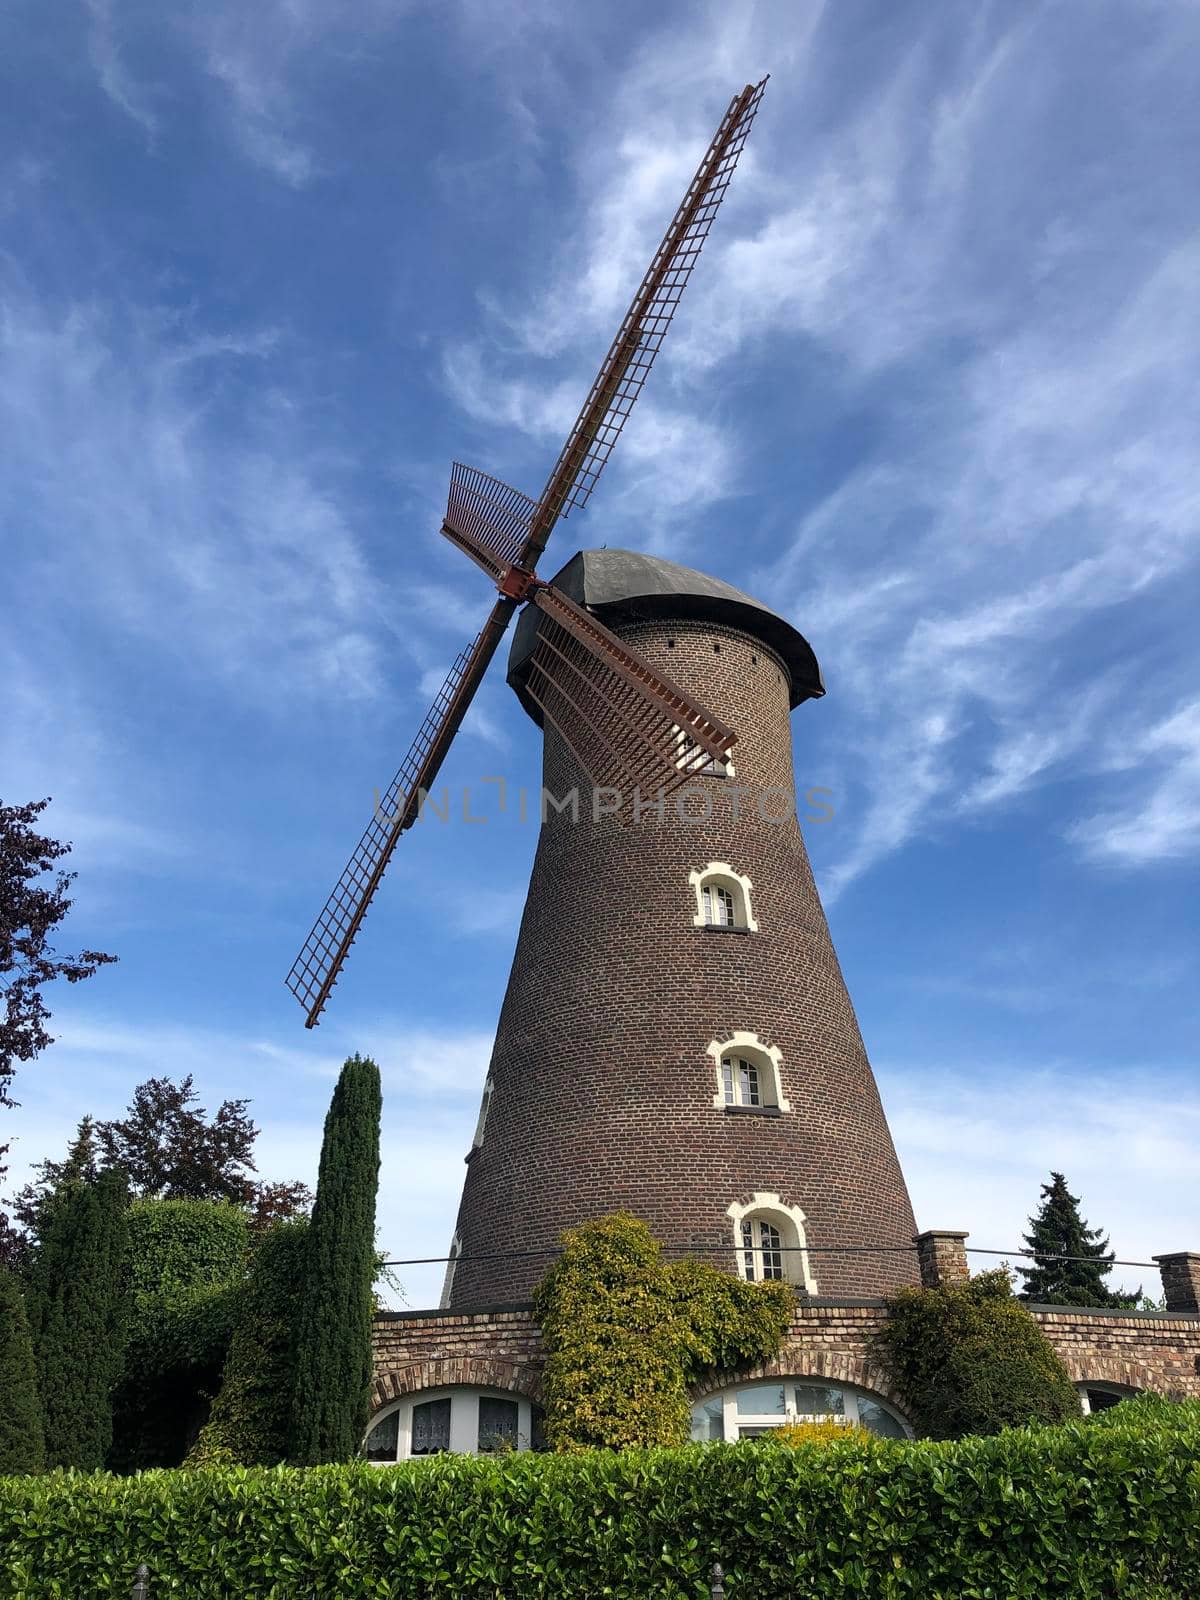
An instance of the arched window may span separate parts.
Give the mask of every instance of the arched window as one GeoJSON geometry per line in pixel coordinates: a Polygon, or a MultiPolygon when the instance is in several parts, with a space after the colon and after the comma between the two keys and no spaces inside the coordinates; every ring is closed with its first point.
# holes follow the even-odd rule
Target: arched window
{"type": "Polygon", "coordinates": [[[744,932],[758,932],[758,925],[753,915],[751,900],[752,881],[725,862],[709,862],[703,867],[689,872],[689,881],[696,898],[693,925],[697,927],[735,929],[744,932]]]}
{"type": "Polygon", "coordinates": [[[361,1453],[368,1461],[379,1464],[442,1453],[478,1454],[542,1448],[542,1410],[523,1396],[465,1386],[455,1386],[435,1391],[422,1391],[401,1398],[378,1413],[369,1425],[361,1453]]]}
{"type": "Polygon", "coordinates": [[[900,1414],[878,1396],[851,1385],[831,1384],[822,1379],[800,1378],[761,1380],[737,1386],[696,1401],[692,1408],[692,1439],[699,1441],[759,1437],[779,1427],[799,1422],[826,1421],[847,1425],[856,1423],[878,1436],[900,1438],[910,1437],[910,1429],[900,1414]]]}
{"type": "Polygon", "coordinates": [[[712,1040],[706,1049],[714,1063],[716,1079],[713,1107],[733,1113],[757,1113],[765,1115],[778,1115],[791,1111],[790,1103],[783,1094],[780,1073],[782,1057],[778,1047],[766,1044],[754,1033],[740,1029],[724,1040],[712,1040]]]}
{"type": "Polygon", "coordinates": [[[1080,1396],[1081,1408],[1085,1414],[1091,1414],[1108,1409],[1140,1392],[1135,1388],[1105,1381],[1084,1380],[1075,1385],[1080,1396]]]}
{"type": "Polygon", "coordinates": [[[733,1225],[734,1260],[737,1274],[747,1281],[791,1281],[811,1295],[817,1293],[817,1284],[810,1267],[804,1213],[799,1207],[785,1204],[778,1193],[756,1192],[749,1202],[731,1204],[726,1211],[733,1225]]]}

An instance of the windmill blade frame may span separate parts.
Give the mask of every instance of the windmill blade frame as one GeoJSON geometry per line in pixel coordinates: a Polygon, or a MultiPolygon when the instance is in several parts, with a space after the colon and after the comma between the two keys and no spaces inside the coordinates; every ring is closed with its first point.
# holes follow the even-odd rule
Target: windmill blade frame
{"type": "Polygon", "coordinates": [[[525,689],[558,732],[594,785],[622,791],[622,806],[634,791],[670,792],[713,763],[726,761],[737,735],[637,651],[552,585],[542,585],[531,598],[542,613],[525,689]]]}
{"type": "Polygon", "coordinates": [[[405,757],[303,945],[285,982],[306,1012],[306,1028],[316,1026],[399,839],[418,817],[422,794],[431,785],[517,606],[512,600],[499,599],[479,635],[455,660],[405,757]]]}
{"type": "Polygon", "coordinates": [[[767,76],[734,96],[646,272],[539,499],[533,526],[518,565],[532,567],[560,516],[586,504],[639,395],[666,334],[746,142],[768,80],[767,76]]]}
{"type": "Polygon", "coordinates": [[[523,552],[537,507],[536,502],[512,486],[478,469],[455,462],[452,467],[446,511],[441,530],[442,534],[486,572],[500,586],[523,552]]]}

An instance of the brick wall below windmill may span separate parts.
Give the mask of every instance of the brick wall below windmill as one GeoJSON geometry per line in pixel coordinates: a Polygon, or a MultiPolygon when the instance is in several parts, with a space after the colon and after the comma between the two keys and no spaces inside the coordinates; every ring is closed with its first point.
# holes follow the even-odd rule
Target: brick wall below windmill
{"type": "MultiPolygon", "coordinates": [[[[543,1360],[540,1335],[529,1306],[510,1306],[468,1313],[441,1311],[382,1313],[375,1319],[375,1410],[402,1395],[457,1384],[468,1384],[540,1398],[543,1360]]],[[[1114,1384],[1182,1397],[1200,1395],[1200,1313],[1130,1312],[1034,1307],[1034,1315],[1075,1381],[1114,1384]]],[[[843,1300],[800,1304],[785,1347],[774,1361],[741,1374],[811,1376],[870,1389],[903,1409],[870,1356],[870,1342],[885,1317],[881,1300],[843,1300]]],[[[731,1380],[726,1373],[710,1387],[726,1387],[731,1380]]]]}

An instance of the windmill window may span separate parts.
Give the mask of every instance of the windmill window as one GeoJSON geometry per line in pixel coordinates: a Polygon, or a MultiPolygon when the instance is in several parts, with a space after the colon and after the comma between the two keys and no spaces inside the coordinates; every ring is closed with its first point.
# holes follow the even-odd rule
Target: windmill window
{"type": "Polygon", "coordinates": [[[770,1281],[782,1281],[785,1275],[781,1232],[774,1224],[764,1219],[756,1218],[741,1221],[742,1254],[742,1276],[747,1282],[770,1281]]]}
{"type": "Polygon", "coordinates": [[[714,883],[702,885],[703,916],[706,925],[731,926],[735,924],[735,902],[732,890],[722,885],[714,883]]]}
{"type": "Polygon", "coordinates": [[[516,1401],[485,1396],[479,1398],[479,1414],[477,1438],[477,1449],[480,1454],[515,1450],[518,1444],[519,1422],[519,1409],[516,1401]]]}
{"type": "Polygon", "coordinates": [[[759,1068],[753,1061],[737,1056],[722,1057],[721,1067],[723,1091],[726,1105],[759,1106],[764,1104],[761,1089],[759,1068]]]}
{"type": "Polygon", "coordinates": [[[727,1212],[733,1226],[734,1264],[738,1275],[749,1282],[788,1281],[812,1295],[818,1290],[810,1265],[804,1213],[799,1207],[785,1203],[778,1193],[755,1193],[749,1202],[731,1204],[727,1212]]]}
{"type": "Polygon", "coordinates": [[[740,1030],[722,1040],[713,1040],[706,1049],[712,1060],[716,1078],[713,1108],[735,1114],[747,1113],[776,1117],[791,1111],[791,1104],[782,1093],[781,1067],[782,1055],[777,1046],[767,1044],[754,1033],[740,1030]]]}
{"type": "Polygon", "coordinates": [[[758,932],[758,924],[753,914],[751,894],[753,885],[748,876],[739,872],[728,862],[709,862],[705,866],[693,869],[689,874],[689,882],[694,894],[693,926],[714,929],[758,932]]]}

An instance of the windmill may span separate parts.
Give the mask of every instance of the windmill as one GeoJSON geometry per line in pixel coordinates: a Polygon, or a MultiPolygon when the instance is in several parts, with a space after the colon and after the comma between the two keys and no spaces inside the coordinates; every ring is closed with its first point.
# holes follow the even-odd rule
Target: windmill
{"type": "Polygon", "coordinates": [[[737,739],[734,732],[560,589],[538,577],[535,567],[559,518],[586,504],[640,393],[734,172],[764,92],[766,79],[735,94],[630,305],[538,500],[476,469],[454,464],[442,533],[489,575],[499,595],[478,637],[458,656],[398,771],[293,964],[286,983],[306,1012],[306,1028],[316,1026],[400,837],[413,823],[513,616],[522,605],[535,606],[542,616],[525,689],[595,785],[669,792],[715,762],[724,762],[737,739]]]}

